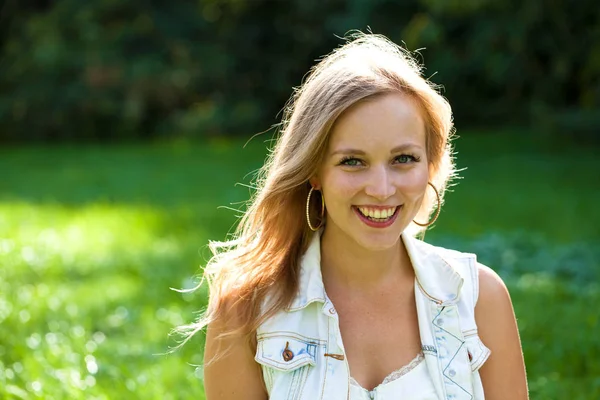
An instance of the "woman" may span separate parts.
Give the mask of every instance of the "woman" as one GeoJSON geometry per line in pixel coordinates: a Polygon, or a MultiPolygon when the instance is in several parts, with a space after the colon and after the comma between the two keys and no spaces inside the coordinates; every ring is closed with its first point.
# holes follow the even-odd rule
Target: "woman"
{"type": "Polygon", "coordinates": [[[208,400],[225,399],[420,399],[527,399],[527,388],[523,359],[512,305],[504,283],[491,269],[477,263],[474,256],[428,245],[414,237],[437,219],[446,186],[455,173],[449,139],[452,130],[451,107],[421,75],[419,67],[404,51],[381,36],[361,34],[319,62],[290,101],[284,116],[281,135],[259,178],[257,191],[239,226],[234,242],[222,243],[205,271],[211,289],[208,312],[195,327],[195,332],[208,325],[205,354],[205,389],[208,400]]]}

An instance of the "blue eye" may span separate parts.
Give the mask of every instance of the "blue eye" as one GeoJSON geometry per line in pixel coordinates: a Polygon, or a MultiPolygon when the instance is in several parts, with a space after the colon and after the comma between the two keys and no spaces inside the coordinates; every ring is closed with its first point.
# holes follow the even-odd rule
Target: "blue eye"
{"type": "Polygon", "coordinates": [[[420,159],[414,156],[407,154],[403,154],[396,157],[395,156],[395,161],[401,164],[405,164],[413,162],[418,162],[420,159]]]}
{"type": "Polygon", "coordinates": [[[361,159],[360,161],[359,159],[352,157],[345,157],[340,161],[340,165],[349,166],[358,166],[362,165],[361,159]]]}

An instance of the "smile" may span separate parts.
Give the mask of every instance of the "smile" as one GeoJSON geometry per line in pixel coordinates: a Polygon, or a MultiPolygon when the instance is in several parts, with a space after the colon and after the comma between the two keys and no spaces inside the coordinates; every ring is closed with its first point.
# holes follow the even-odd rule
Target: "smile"
{"type": "Polygon", "coordinates": [[[402,206],[390,207],[385,207],[353,206],[353,208],[361,220],[366,224],[372,227],[382,228],[392,225],[398,215],[398,211],[402,206]]]}

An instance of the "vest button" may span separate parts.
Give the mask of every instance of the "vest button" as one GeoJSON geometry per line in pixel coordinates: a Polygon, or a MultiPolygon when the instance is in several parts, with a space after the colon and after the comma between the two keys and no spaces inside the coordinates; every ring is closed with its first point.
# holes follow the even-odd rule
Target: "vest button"
{"type": "Polygon", "coordinates": [[[289,342],[286,342],[286,347],[285,347],[283,352],[282,353],[283,360],[287,362],[292,360],[294,356],[293,352],[289,349],[289,342]]]}
{"type": "Polygon", "coordinates": [[[285,361],[287,362],[291,361],[294,357],[294,355],[292,351],[288,349],[287,349],[283,351],[282,356],[284,360],[285,361]]]}

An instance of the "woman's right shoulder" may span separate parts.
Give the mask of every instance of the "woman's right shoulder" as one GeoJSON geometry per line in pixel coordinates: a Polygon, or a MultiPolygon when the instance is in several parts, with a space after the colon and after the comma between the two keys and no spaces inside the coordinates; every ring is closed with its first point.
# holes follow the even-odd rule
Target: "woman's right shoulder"
{"type": "Polygon", "coordinates": [[[204,385],[207,399],[239,400],[244,399],[263,400],[268,398],[260,367],[255,361],[256,344],[255,335],[247,334],[239,309],[234,305],[229,304],[228,313],[223,313],[208,323],[207,327],[204,357],[204,385]]]}

